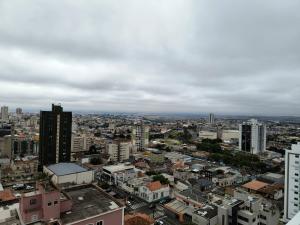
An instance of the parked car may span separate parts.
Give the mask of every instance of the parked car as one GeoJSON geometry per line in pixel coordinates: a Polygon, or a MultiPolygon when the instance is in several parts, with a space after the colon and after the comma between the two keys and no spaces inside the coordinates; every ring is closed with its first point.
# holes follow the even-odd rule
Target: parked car
{"type": "Polygon", "coordinates": [[[126,205],[131,206],[132,205],[130,201],[128,201],[127,200],[126,205]]]}
{"type": "Polygon", "coordinates": [[[15,184],[11,187],[15,190],[21,190],[25,189],[25,185],[23,184],[15,184]]]}
{"type": "Polygon", "coordinates": [[[28,185],[27,184],[25,189],[28,190],[33,190],[35,188],[32,186],[28,185]]]}
{"type": "Polygon", "coordinates": [[[155,221],[154,225],[164,225],[164,222],[160,220],[156,220],[158,221],[155,221]]]}

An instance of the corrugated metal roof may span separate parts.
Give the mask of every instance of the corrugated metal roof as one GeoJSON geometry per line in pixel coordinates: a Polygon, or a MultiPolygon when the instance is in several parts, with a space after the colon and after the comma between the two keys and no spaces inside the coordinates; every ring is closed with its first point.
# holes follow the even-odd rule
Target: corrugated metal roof
{"type": "Polygon", "coordinates": [[[54,164],[47,167],[48,169],[52,171],[55,175],[60,176],[76,173],[84,172],[88,170],[74,163],[57,163],[59,164],[54,164]]]}

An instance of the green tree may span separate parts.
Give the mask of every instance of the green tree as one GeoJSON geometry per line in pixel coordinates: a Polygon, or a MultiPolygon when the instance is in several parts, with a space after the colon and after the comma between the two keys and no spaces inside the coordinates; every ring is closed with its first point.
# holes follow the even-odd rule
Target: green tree
{"type": "Polygon", "coordinates": [[[160,181],[161,184],[166,185],[164,184],[169,184],[169,180],[162,175],[154,175],[152,178],[153,181],[160,181]]]}

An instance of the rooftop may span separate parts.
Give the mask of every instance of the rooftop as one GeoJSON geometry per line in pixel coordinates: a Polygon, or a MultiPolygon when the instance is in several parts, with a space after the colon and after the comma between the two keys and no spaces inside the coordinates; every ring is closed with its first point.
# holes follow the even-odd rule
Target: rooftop
{"type": "Polygon", "coordinates": [[[212,205],[206,205],[200,209],[196,210],[195,213],[196,214],[197,214],[203,217],[210,219],[217,216],[218,212],[218,208],[216,206],[212,205]]]}
{"type": "Polygon", "coordinates": [[[92,185],[83,185],[85,186],[73,187],[75,188],[66,189],[65,192],[72,200],[73,204],[71,212],[64,213],[61,215],[61,219],[64,225],[65,224],[80,220],[93,216],[94,216],[116,209],[121,207],[121,205],[115,201],[107,194],[101,190],[97,187],[92,185]]]}
{"type": "Polygon", "coordinates": [[[172,211],[176,211],[174,212],[185,214],[183,213],[187,212],[189,207],[184,203],[175,199],[176,200],[171,201],[171,202],[166,204],[165,207],[172,210],[172,211]]]}
{"type": "Polygon", "coordinates": [[[74,163],[57,163],[59,164],[54,164],[47,167],[48,169],[52,171],[55,175],[60,176],[71,174],[83,172],[87,171],[88,170],[74,163]]]}
{"type": "Polygon", "coordinates": [[[188,190],[181,191],[179,194],[186,197],[187,198],[193,200],[197,202],[206,203],[207,201],[207,195],[199,190],[197,189],[186,189],[188,190]]]}
{"type": "Polygon", "coordinates": [[[155,191],[168,186],[169,185],[163,185],[159,182],[161,181],[154,181],[156,182],[152,182],[148,184],[147,183],[147,187],[148,187],[150,191],[155,191]]]}
{"type": "Polygon", "coordinates": [[[252,180],[254,181],[251,181],[243,185],[242,187],[253,190],[257,191],[258,190],[269,185],[269,184],[256,180],[252,180]]]}
{"type": "Polygon", "coordinates": [[[134,169],[135,167],[132,165],[121,164],[117,164],[117,165],[104,166],[103,169],[109,171],[111,173],[119,172],[121,171],[134,169]]]}
{"type": "Polygon", "coordinates": [[[10,189],[6,189],[2,191],[0,191],[0,202],[2,202],[14,200],[16,199],[11,190],[10,189]]]}

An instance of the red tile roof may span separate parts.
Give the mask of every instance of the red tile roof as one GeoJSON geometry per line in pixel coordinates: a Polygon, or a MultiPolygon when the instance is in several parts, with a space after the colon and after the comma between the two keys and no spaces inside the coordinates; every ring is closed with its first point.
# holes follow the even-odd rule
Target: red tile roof
{"type": "Polygon", "coordinates": [[[242,186],[243,187],[249,189],[254,190],[256,191],[269,185],[269,184],[256,180],[254,180],[252,181],[247,183],[242,186]]]}
{"type": "Polygon", "coordinates": [[[125,220],[125,225],[150,225],[154,223],[153,219],[151,219],[148,215],[139,213],[132,215],[125,215],[124,222],[125,220]]]}
{"type": "Polygon", "coordinates": [[[147,185],[148,189],[151,191],[155,191],[160,189],[164,187],[166,187],[159,182],[161,181],[154,181],[156,182],[152,182],[147,185]]]}
{"type": "Polygon", "coordinates": [[[0,191],[0,199],[3,203],[3,201],[8,201],[16,199],[11,190],[10,189],[6,189],[2,191],[0,191]]]}

